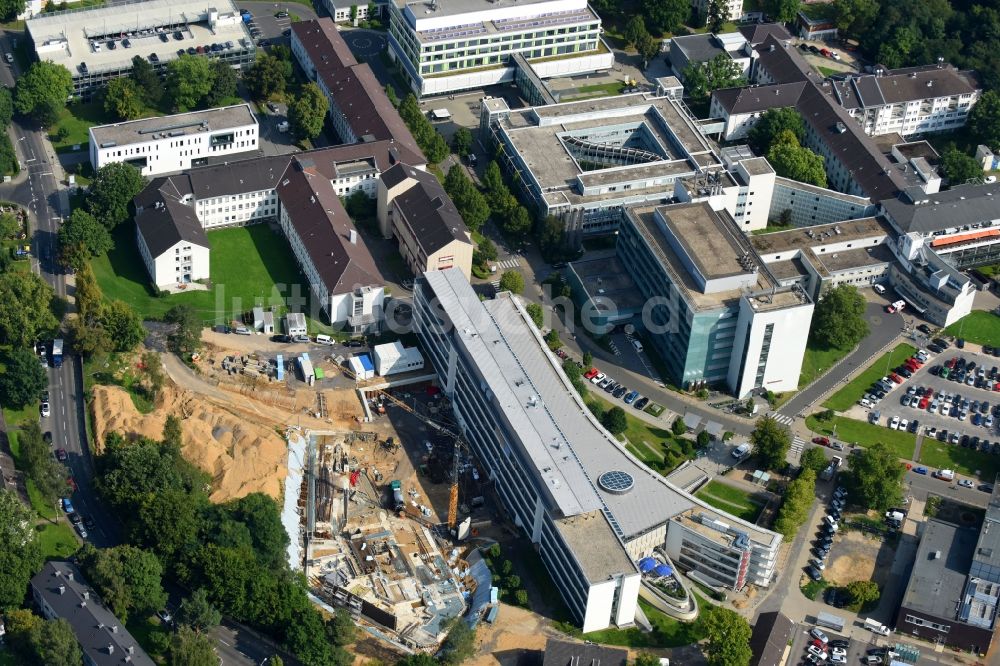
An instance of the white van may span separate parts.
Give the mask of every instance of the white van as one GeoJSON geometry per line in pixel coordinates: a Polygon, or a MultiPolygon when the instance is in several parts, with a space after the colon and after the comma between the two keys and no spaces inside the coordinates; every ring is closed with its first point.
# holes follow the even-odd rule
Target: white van
{"type": "Polygon", "coordinates": [[[318,344],[329,345],[333,345],[334,343],[333,339],[329,336],[324,334],[317,334],[314,341],[318,344]]]}
{"type": "Polygon", "coordinates": [[[747,443],[743,443],[736,447],[732,452],[732,456],[738,460],[741,460],[749,454],[750,450],[750,445],[747,443]]]}

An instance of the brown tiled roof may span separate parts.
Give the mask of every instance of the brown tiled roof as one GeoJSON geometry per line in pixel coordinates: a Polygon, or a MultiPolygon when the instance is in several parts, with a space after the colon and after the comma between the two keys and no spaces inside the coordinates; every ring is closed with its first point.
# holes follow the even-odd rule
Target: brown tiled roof
{"type": "Polygon", "coordinates": [[[375,142],[341,145],[316,149],[297,154],[300,158],[313,160],[318,171],[331,179],[336,178],[335,164],[356,160],[369,159],[373,160],[379,172],[383,174],[397,164],[404,163],[423,166],[425,162],[421,153],[415,153],[404,146],[392,140],[384,140],[375,142]]]}
{"type": "Polygon", "coordinates": [[[757,24],[741,27],[739,30],[751,45],[759,44],[769,37],[772,36],[779,40],[790,40],[791,36],[781,24],[773,23],[766,23],[764,24],[757,24]]]}
{"type": "Polygon", "coordinates": [[[350,292],[357,287],[382,285],[384,281],[367,247],[344,209],[329,180],[313,167],[304,167],[296,158],[278,187],[278,195],[296,233],[309,255],[311,261],[331,295],[350,292]],[[353,230],[356,242],[350,242],[353,230]]]}
{"type": "Polygon", "coordinates": [[[329,18],[325,17],[317,20],[301,21],[291,23],[291,30],[302,44],[318,72],[342,68],[354,65],[358,62],[346,43],[340,35],[335,23],[329,18]]]}
{"type": "Polygon", "coordinates": [[[434,175],[400,163],[384,175],[387,182],[402,182],[401,175],[414,180],[414,184],[402,193],[395,197],[392,204],[404,218],[411,229],[415,238],[428,256],[456,240],[471,244],[471,238],[467,227],[452,201],[434,175]]]}

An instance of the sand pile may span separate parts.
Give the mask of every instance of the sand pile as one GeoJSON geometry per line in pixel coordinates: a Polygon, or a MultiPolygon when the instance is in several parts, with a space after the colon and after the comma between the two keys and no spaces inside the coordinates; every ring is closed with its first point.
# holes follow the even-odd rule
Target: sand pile
{"type": "Polygon", "coordinates": [[[221,502],[253,492],[262,492],[278,499],[286,474],[287,449],[285,442],[272,428],[252,423],[186,391],[165,389],[153,412],[143,415],[136,409],[129,395],[124,389],[114,386],[96,386],[93,392],[94,431],[98,442],[103,442],[106,432],[115,431],[131,436],[143,436],[160,439],[167,414],[182,416],[183,455],[213,476],[211,501],[221,502]]]}

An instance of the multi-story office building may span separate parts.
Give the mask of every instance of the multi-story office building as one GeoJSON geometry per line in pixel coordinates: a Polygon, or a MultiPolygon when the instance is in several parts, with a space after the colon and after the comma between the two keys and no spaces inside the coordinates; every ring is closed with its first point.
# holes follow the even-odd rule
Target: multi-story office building
{"type": "Polygon", "coordinates": [[[31,579],[31,595],[42,616],[47,620],[62,619],[69,624],[79,645],[85,666],[117,666],[124,664],[139,666],[154,666],[154,662],[127,629],[122,621],[109,610],[85,580],[78,567],[70,562],[50,561],[45,564],[40,572],[31,579]]]}
{"type": "Polygon", "coordinates": [[[458,269],[424,273],[414,288],[414,322],[424,352],[432,361],[463,435],[486,470],[511,520],[536,544],[546,567],[584,632],[633,622],[641,579],[635,561],[661,547],[679,567],[706,584],[736,590],[750,584],[767,587],[773,577],[780,536],[718,511],[668,483],[660,474],[644,466],[601,426],[564,375],[560,365],[516,298],[506,293],[483,303],[458,269]]]}
{"type": "Polygon", "coordinates": [[[972,73],[960,71],[951,65],[942,64],[885,71],[879,69],[877,74],[849,76],[845,80],[830,82],[837,100],[870,136],[896,133],[902,136],[954,130],[965,125],[969,112],[978,100],[981,93],[972,73]]]}
{"type": "Polygon", "coordinates": [[[254,61],[257,49],[233,0],[221,0],[210,5],[194,0],[144,0],[127,3],[127,9],[115,4],[38,14],[26,21],[26,32],[37,58],[65,66],[73,76],[74,94],[88,98],[112,79],[129,75],[135,56],[147,59],[157,71],[164,71],[166,63],[184,54],[216,58],[235,67],[246,67],[254,61]]]}
{"type": "Polygon", "coordinates": [[[399,64],[417,95],[432,95],[513,81],[516,67],[513,57],[520,54],[539,77],[566,76],[610,69],[614,62],[613,54],[601,40],[601,20],[584,0],[521,0],[509,3],[493,2],[486,0],[432,0],[416,3],[405,0],[394,0],[388,3],[390,56],[399,64]]]}
{"type": "Polygon", "coordinates": [[[679,101],[669,96],[667,85],[660,85],[656,93],[641,93],[513,110],[500,98],[485,98],[482,103],[480,129],[483,144],[500,146],[501,163],[541,215],[561,217],[570,235],[612,234],[621,221],[621,207],[628,205],[671,201],[711,200],[713,207],[726,208],[738,218],[741,227],[749,231],[766,227],[775,173],[762,158],[726,170],[710,144],[679,101]]]}
{"type": "Polygon", "coordinates": [[[683,387],[703,383],[727,387],[735,396],[744,397],[756,388],[779,392],[797,389],[806,340],[802,332],[809,329],[814,303],[798,285],[782,286],[758,257],[742,231],[725,211],[714,211],[706,202],[653,207],[628,207],[620,232],[616,251],[649,304],[644,311],[641,324],[669,370],[673,380],[683,387]]]}
{"type": "Polygon", "coordinates": [[[125,162],[137,168],[145,176],[181,171],[196,166],[203,166],[229,156],[258,151],[258,122],[247,103],[200,111],[91,127],[89,131],[90,162],[95,170],[113,162],[125,162]]]}
{"type": "Polygon", "coordinates": [[[791,225],[802,227],[827,224],[864,217],[870,217],[876,213],[877,205],[865,197],[847,194],[782,177],[776,177],[770,205],[769,219],[780,220],[787,210],[791,225]]]}

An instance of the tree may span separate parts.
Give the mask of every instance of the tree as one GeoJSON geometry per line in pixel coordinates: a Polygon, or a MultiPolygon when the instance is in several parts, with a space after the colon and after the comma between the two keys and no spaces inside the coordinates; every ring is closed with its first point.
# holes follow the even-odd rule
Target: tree
{"type": "Polygon", "coordinates": [[[642,14],[634,14],[625,25],[622,33],[626,43],[633,46],[637,46],[649,35],[642,14]]]}
{"type": "Polygon", "coordinates": [[[238,81],[235,69],[224,61],[216,59],[211,61],[211,68],[213,87],[203,100],[204,106],[208,108],[220,106],[227,100],[237,97],[238,91],[238,81]]]}
{"type": "Polygon", "coordinates": [[[817,475],[830,464],[822,447],[815,446],[807,448],[802,453],[800,459],[800,465],[805,469],[812,469],[817,475]]]}
{"type": "Polygon", "coordinates": [[[407,656],[396,661],[394,666],[440,666],[440,663],[435,658],[428,654],[424,653],[415,653],[407,656]]]}
{"type": "Polygon", "coordinates": [[[689,0],[643,0],[642,7],[644,15],[648,17],[652,26],[664,33],[672,33],[677,31],[689,17],[691,10],[689,0]]]}
{"type": "Polygon", "coordinates": [[[711,436],[707,430],[701,430],[697,435],[696,439],[698,446],[703,448],[708,446],[711,440],[711,436]]]}
{"type": "Polygon", "coordinates": [[[129,77],[142,93],[143,98],[146,104],[152,106],[157,106],[162,99],[164,90],[163,83],[152,64],[146,59],[137,55],[132,58],[132,68],[129,77]]]}
{"type": "Polygon", "coordinates": [[[878,0],[835,0],[832,4],[834,11],[834,19],[839,32],[846,36],[858,36],[872,24],[879,10],[878,0]]]}
{"type": "Polygon", "coordinates": [[[137,169],[131,165],[123,162],[112,162],[98,169],[87,192],[87,209],[110,230],[129,218],[132,199],[145,187],[146,181],[137,169]]]}
{"type": "Polygon", "coordinates": [[[687,433],[687,427],[682,418],[678,416],[673,422],[671,426],[671,431],[675,437],[679,437],[687,433]]]}
{"type": "Polygon", "coordinates": [[[169,648],[170,662],[171,666],[217,666],[218,658],[214,651],[212,642],[208,637],[198,633],[190,628],[182,625],[171,638],[169,648]]]}
{"type": "Polygon", "coordinates": [[[601,421],[603,426],[611,433],[616,436],[622,433],[626,430],[628,425],[625,411],[620,406],[614,406],[605,412],[601,421]]]}
{"type": "Polygon", "coordinates": [[[850,477],[856,494],[851,497],[858,505],[873,508],[881,512],[898,503],[902,497],[901,483],[906,469],[899,461],[895,453],[885,444],[879,442],[862,450],[860,454],[852,457],[850,477]]]}
{"type": "Polygon", "coordinates": [[[4,405],[17,409],[22,408],[36,400],[47,385],[47,373],[29,349],[23,348],[15,348],[3,356],[3,363],[6,369],[0,376],[0,400],[4,405]]]}
{"type": "Polygon", "coordinates": [[[140,344],[147,335],[140,316],[130,305],[123,301],[116,299],[101,307],[100,322],[107,332],[114,345],[114,350],[121,352],[130,351],[140,344]]]}
{"type": "Polygon", "coordinates": [[[453,136],[452,141],[452,150],[461,157],[466,157],[472,150],[474,140],[470,131],[464,127],[460,127],[453,136]]]}
{"type": "Polygon", "coordinates": [[[878,584],[871,580],[856,580],[847,584],[846,589],[852,605],[861,608],[869,604],[876,602],[880,597],[880,590],[878,584]]]}
{"type": "Polygon", "coordinates": [[[448,171],[443,185],[469,229],[474,230],[480,229],[490,215],[490,208],[484,196],[469,179],[464,169],[458,164],[454,164],[448,171]]]}
{"type": "Polygon", "coordinates": [[[279,507],[271,497],[258,492],[249,494],[236,500],[232,505],[232,518],[246,526],[251,535],[252,545],[259,561],[273,568],[279,567],[285,560],[288,538],[281,521],[279,507]]]}
{"type": "Polygon", "coordinates": [[[54,293],[51,287],[36,274],[8,271],[0,275],[0,341],[16,346],[27,347],[35,341],[41,332],[55,328],[58,323],[51,311],[50,306],[54,293]]]}
{"type": "Polygon", "coordinates": [[[103,254],[114,248],[114,242],[107,228],[103,225],[92,215],[82,208],[75,208],[68,219],[60,228],[58,234],[60,253],[63,263],[80,271],[90,258],[103,254]]]}
{"type": "Polygon", "coordinates": [[[288,113],[289,122],[293,133],[299,140],[312,139],[318,136],[322,131],[324,122],[329,106],[327,98],[315,83],[309,83],[302,87],[299,94],[289,106],[288,113]]]}
{"type": "Polygon", "coordinates": [[[969,183],[981,183],[983,179],[983,171],[981,165],[972,157],[950,146],[942,155],[941,162],[941,168],[951,187],[969,183]]]}
{"type": "Polygon", "coordinates": [[[0,22],[9,22],[13,20],[19,15],[25,12],[26,0],[0,0],[0,22]]]}
{"type": "Polygon", "coordinates": [[[781,23],[790,23],[795,20],[800,7],[800,0],[765,0],[764,5],[765,12],[776,22],[781,23]]]}
{"type": "Polygon", "coordinates": [[[5,610],[18,607],[23,604],[30,579],[42,567],[43,557],[34,528],[35,518],[34,512],[19,500],[13,491],[0,488],[0,543],[4,544],[0,551],[0,608],[5,610]]]}
{"type": "Polygon", "coordinates": [[[520,272],[514,270],[510,270],[503,273],[499,282],[499,291],[508,291],[517,294],[522,294],[524,287],[524,280],[520,272]]]}
{"type": "Polygon", "coordinates": [[[331,642],[337,646],[345,646],[355,641],[356,627],[350,613],[344,609],[335,609],[333,616],[326,623],[326,633],[331,642]]]}
{"type": "Polygon", "coordinates": [[[485,168],[482,179],[483,188],[488,198],[490,206],[494,213],[498,213],[498,196],[503,193],[509,191],[503,179],[502,173],[498,163],[494,159],[485,168]]]}
{"type": "Polygon", "coordinates": [[[563,346],[557,330],[552,329],[543,337],[550,350],[555,351],[563,346]]]}
{"type": "Polygon", "coordinates": [[[522,205],[517,205],[511,212],[509,216],[503,225],[505,232],[513,237],[519,237],[530,232],[532,224],[531,213],[522,205]]]}
{"type": "Polygon", "coordinates": [[[11,89],[5,86],[0,86],[0,129],[4,129],[10,125],[14,111],[14,103],[11,89]]]}
{"type": "Polygon", "coordinates": [[[484,237],[478,244],[477,249],[484,262],[488,262],[495,261],[499,255],[496,247],[492,240],[484,237]]]}
{"type": "Polygon", "coordinates": [[[390,102],[394,107],[399,107],[400,101],[394,86],[390,83],[391,84],[386,84],[385,89],[386,95],[390,102]]]}
{"type": "Polygon", "coordinates": [[[83,570],[90,584],[94,586],[108,606],[121,621],[126,623],[129,615],[146,613],[158,610],[166,603],[167,596],[162,587],[162,566],[154,553],[129,545],[125,545],[99,550],[86,543],[78,555],[83,570]]]}
{"type": "Polygon", "coordinates": [[[104,108],[106,112],[114,114],[120,120],[132,120],[141,116],[143,111],[143,92],[131,78],[122,77],[111,80],[108,84],[105,93],[104,108]]]}
{"type": "Polygon", "coordinates": [[[783,495],[783,501],[774,524],[774,529],[789,539],[793,538],[799,529],[807,520],[813,503],[815,499],[815,490],[816,472],[810,468],[805,468],[796,479],[789,483],[783,495]]]}
{"type": "Polygon", "coordinates": [[[441,649],[442,656],[441,661],[447,666],[454,666],[472,657],[476,648],[476,632],[461,618],[455,618],[441,649]]]}
{"type": "Polygon", "coordinates": [[[15,109],[20,113],[31,117],[44,127],[52,125],[56,120],[60,111],[65,108],[66,102],[73,90],[72,74],[63,66],[47,61],[40,61],[32,64],[26,72],[18,78],[15,89],[14,98],[15,109]]]}
{"type": "Polygon", "coordinates": [[[795,108],[791,107],[776,109],[769,109],[758,119],[747,135],[747,142],[756,154],[766,154],[776,138],[785,131],[790,131],[800,143],[805,139],[805,124],[801,115],[795,108]]]}
{"type": "Polygon", "coordinates": [[[35,487],[47,504],[54,505],[57,499],[66,493],[66,468],[54,458],[48,445],[44,440],[39,423],[35,418],[21,424],[18,440],[20,446],[23,463],[23,468],[28,478],[34,483],[35,487]]]}
{"type": "Polygon", "coordinates": [[[166,419],[163,430],[162,440],[165,445],[175,447],[178,452],[181,449],[183,444],[181,424],[181,420],[174,414],[169,414],[166,419]]]}
{"type": "Polygon", "coordinates": [[[186,111],[197,107],[206,96],[211,92],[213,85],[212,69],[208,58],[186,54],[169,61],[166,68],[166,89],[174,107],[180,111],[186,111]]]}
{"type": "Polygon", "coordinates": [[[727,608],[710,606],[704,619],[704,628],[706,636],[705,655],[710,666],[748,666],[752,657],[750,646],[751,628],[748,621],[734,611],[727,608]]]}
{"type": "Polygon", "coordinates": [[[220,625],[222,615],[209,601],[207,591],[203,588],[198,588],[188,597],[182,600],[178,612],[178,622],[200,632],[206,629],[220,625]]]}
{"type": "Polygon", "coordinates": [[[544,313],[542,307],[537,303],[531,302],[525,307],[528,314],[537,328],[541,328],[544,320],[544,313]]]}
{"type": "Polygon", "coordinates": [[[636,46],[636,50],[646,63],[650,62],[654,58],[661,52],[661,40],[653,37],[647,34],[636,46]]]}
{"type": "Polygon", "coordinates": [[[77,638],[69,622],[62,618],[44,621],[31,633],[30,640],[39,663],[48,666],[79,666],[82,662],[82,655],[77,638]]]}
{"type": "Polygon", "coordinates": [[[979,142],[988,146],[995,152],[1000,152],[1000,94],[995,90],[988,90],[982,94],[978,101],[969,113],[967,124],[970,132],[979,142]]]}
{"type": "Polygon", "coordinates": [[[715,33],[721,32],[723,26],[728,19],[728,10],[727,3],[723,0],[710,0],[707,9],[706,23],[710,32],[715,33]]]}
{"type": "Polygon", "coordinates": [[[538,241],[543,258],[548,262],[556,261],[562,258],[565,252],[565,225],[563,220],[549,214],[542,222],[538,231],[538,241]]]}
{"type": "Polygon", "coordinates": [[[660,659],[658,656],[648,653],[639,653],[633,661],[633,666],[660,666],[660,659]]]}
{"type": "Polygon", "coordinates": [[[812,321],[811,336],[815,344],[825,348],[851,349],[869,333],[869,327],[865,317],[866,301],[856,288],[847,284],[841,284],[825,292],[816,305],[812,321]]]}
{"type": "Polygon", "coordinates": [[[584,367],[588,369],[593,366],[593,356],[591,352],[585,351],[582,356],[582,363],[584,367]]]}
{"type": "Polygon", "coordinates": [[[789,130],[784,130],[775,138],[767,154],[767,158],[779,176],[822,187],[826,187],[827,183],[823,157],[800,145],[794,133],[789,130]]]}
{"type": "MultiPolygon", "coordinates": [[[[6,632],[5,638],[11,652],[25,663],[30,663],[37,658],[31,640],[32,635],[40,629],[43,619],[30,610],[21,608],[7,608],[4,613],[4,620],[6,632]]],[[[23,589],[21,595],[22,599],[24,595],[23,589]]]]}
{"type": "Polygon", "coordinates": [[[75,296],[77,311],[81,319],[89,321],[98,317],[103,301],[103,293],[89,264],[85,264],[76,274],[76,289],[75,296]]]}
{"type": "Polygon", "coordinates": [[[741,66],[726,54],[719,54],[709,61],[700,63],[693,63],[684,69],[685,86],[688,90],[691,98],[703,104],[714,90],[726,88],[739,87],[745,84],[741,66]]]}
{"type": "Polygon", "coordinates": [[[168,344],[171,350],[177,353],[189,353],[197,350],[201,345],[200,334],[202,326],[195,311],[189,305],[177,305],[167,311],[164,317],[167,322],[174,325],[174,330],[168,335],[168,344]]]}
{"type": "Polygon", "coordinates": [[[258,55],[255,64],[249,68],[244,77],[247,88],[253,99],[258,100],[265,100],[284,93],[286,85],[285,67],[281,60],[269,53],[262,53],[258,55]]]}
{"type": "Polygon", "coordinates": [[[788,430],[783,427],[771,416],[764,416],[758,420],[751,435],[751,441],[755,454],[761,462],[762,469],[775,470],[783,468],[785,464],[785,458],[791,443],[791,436],[788,430]]]}

